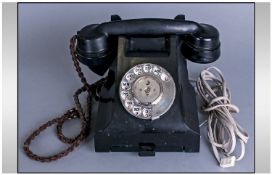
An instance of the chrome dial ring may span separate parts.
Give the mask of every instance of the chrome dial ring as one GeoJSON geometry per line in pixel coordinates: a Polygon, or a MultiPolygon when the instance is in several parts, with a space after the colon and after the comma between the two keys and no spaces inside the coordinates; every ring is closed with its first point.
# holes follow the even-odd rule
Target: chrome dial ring
{"type": "Polygon", "coordinates": [[[161,66],[149,63],[140,64],[133,67],[124,75],[120,83],[119,89],[119,93],[122,104],[126,111],[132,115],[138,118],[143,119],[149,119],[153,120],[158,118],[169,110],[173,103],[175,98],[176,90],[175,83],[170,73],[163,68],[161,66]]]}

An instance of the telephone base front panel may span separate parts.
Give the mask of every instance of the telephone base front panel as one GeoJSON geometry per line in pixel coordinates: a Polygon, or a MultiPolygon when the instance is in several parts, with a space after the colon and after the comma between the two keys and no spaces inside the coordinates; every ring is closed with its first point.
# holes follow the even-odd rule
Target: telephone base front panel
{"type": "Polygon", "coordinates": [[[147,38],[133,37],[118,37],[118,50],[117,59],[115,59],[109,69],[107,83],[101,88],[100,95],[102,99],[114,99],[112,100],[104,100],[100,101],[97,113],[95,129],[95,152],[138,152],[140,156],[150,156],[155,155],[155,152],[199,152],[200,135],[196,101],[196,95],[193,88],[189,82],[186,60],[179,51],[182,43],[179,36],[173,35],[171,36],[156,36],[147,38]],[[133,66],[145,63],[150,63],[159,65],[168,71],[172,76],[176,86],[176,92],[173,104],[169,110],[158,119],[154,120],[145,120],[134,117],[125,110],[121,103],[119,95],[119,85],[123,75],[133,66]]]}

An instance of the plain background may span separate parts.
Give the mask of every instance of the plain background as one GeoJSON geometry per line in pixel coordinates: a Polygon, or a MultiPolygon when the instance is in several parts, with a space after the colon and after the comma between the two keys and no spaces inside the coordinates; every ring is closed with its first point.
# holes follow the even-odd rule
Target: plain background
{"type": "MultiPolygon", "coordinates": [[[[54,3],[20,3],[18,8],[19,54],[18,66],[19,80],[18,149],[18,172],[25,172],[254,172],[254,166],[254,4],[243,3],[239,4],[225,3],[163,3],[157,4],[139,3],[129,4],[115,3],[94,4],[88,3],[72,3],[68,4],[54,3]],[[223,169],[218,166],[207,140],[206,126],[201,127],[201,142],[200,153],[156,153],[156,157],[138,157],[136,153],[95,153],[92,137],[90,138],[70,155],[56,162],[43,164],[31,160],[25,156],[22,147],[24,140],[37,126],[46,121],[64,113],[67,109],[73,107],[72,94],[81,84],[74,70],[69,53],[68,44],[69,38],[86,25],[108,21],[111,14],[118,14],[124,19],[152,17],[159,18],[173,18],[180,13],[186,15],[186,19],[213,25],[219,30],[220,34],[222,55],[219,60],[209,65],[202,65],[188,62],[189,77],[196,78],[201,70],[210,66],[214,65],[222,70],[232,95],[232,102],[240,107],[240,113],[234,115],[235,119],[241,124],[248,133],[250,138],[246,147],[246,154],[243,160],[236,163],[235,167],[223,169]]],[[[32,150],[47,155],[61,150],[66,147],[55,137],[55,128],[52,127],[33,142],[32,150]]],[[[79,128],[79,123],[69,121],[64,130],[67,136],[75,135],[79,128]]],[[[89,82],[93,82],[101,78],[84,67],[89,82]]],[[[199,112],[200,121],[204,120],[206,116],[199,112]]]]}

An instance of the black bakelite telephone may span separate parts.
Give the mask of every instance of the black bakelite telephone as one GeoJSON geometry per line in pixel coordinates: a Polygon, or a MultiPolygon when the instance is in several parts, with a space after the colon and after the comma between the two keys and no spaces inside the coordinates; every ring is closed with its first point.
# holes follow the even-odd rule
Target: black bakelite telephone
{"type": "Polygon", "coordinates": [[[155,155],[155,152],[199,152],[200,136],[199,125],[196,101],[196,95],[193,88],[189,82],[186,60],[187,59],[193,62],[204,64],[214,62],[220,55],[220,47],[219,34],[216,28],[207,24],[201,24],[191,21],[185,20],[185,15],[179,15],[172,19],[141,19],[123,20],[117,15],[112,15],[111,22],[89,25],[77,32],[76,39],[76,51],[77,59],[82,63],[86,65],[95,73],[102,76],[108,71],[108,75],[104,84],[96,92],[96,96],[100,97],[95,126],[95,134],[94,139],[96,152],[138,152],[140,156],[150,156],[155,155]]]}
{"type": "Polygon", "coordinates": [[[193,87],[189,84],[186,59],[198,63],[210,63],[218,59],[220,52],[219,34],[216,28],[210,25],[204,24],[199,24],[195,22],[185,20],[185,15],[178,15],[174,20],[168,19],[141,19],[123,20],[118,16],[114,15],[111,19],[113,21],[100,24],[94,24],[86,26],[77,33],[77,51],[79,61],[88,66],[91,70],[99,75],[103,75],[108,70],[108,82],[101,90],[99,95],[103,98],[110,98],[115,100],[99,103],[95,133],[95,149],[97,152],[120,151],[137,151],[141,156],[150,155],[154,155],[158,151],[173,151],[198,152],[200,136],[195,93],[193,87]]]}

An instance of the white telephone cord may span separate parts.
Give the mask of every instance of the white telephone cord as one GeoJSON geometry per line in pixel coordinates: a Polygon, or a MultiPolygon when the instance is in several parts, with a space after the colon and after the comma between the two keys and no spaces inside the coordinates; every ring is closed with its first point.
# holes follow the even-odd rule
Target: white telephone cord
{"type": "MultiPolygon", "coordinates": [[[[231,113],[239,113],[239,108],[231,103],[231,97],[230,92],[226,85],[222,72],[218,68],[214,67],[210,67],[202,71],[196,82],[196,86],[198,93],[204,101],[206,106],[203,107],[203,111],[208,112],[208,117],[207,121],[208,125],[208,137],[211,144],[214,155],[221,167],[230,167],[235,165],[235,161],[239,161],[244,157],[245,153],[245,144],[247,143],[248,137],[247,133],[244,130],[234,119],[231,113]],[[234,156],[233,153],[236,147],[237,140],[239,140],[241,145],[241,152],[239,157],[234,156]]],[[[203,125],[204,123],[200,124],[203,125]]]]}

